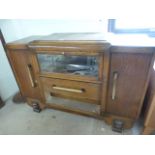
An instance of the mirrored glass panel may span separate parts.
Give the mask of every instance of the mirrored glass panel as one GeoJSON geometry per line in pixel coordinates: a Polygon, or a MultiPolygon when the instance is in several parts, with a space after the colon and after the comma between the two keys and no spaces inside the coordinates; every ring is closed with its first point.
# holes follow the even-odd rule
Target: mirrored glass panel
{"type": "Polygon", "coordinates": [[[66,73],[75,75],[92,76],[98,77],[98,57],[96,56],[79,56],[61,55],[43,54],[38,54],[38,59],[40,67],[42,73],[46,72],[51,73],[66,73]]]}

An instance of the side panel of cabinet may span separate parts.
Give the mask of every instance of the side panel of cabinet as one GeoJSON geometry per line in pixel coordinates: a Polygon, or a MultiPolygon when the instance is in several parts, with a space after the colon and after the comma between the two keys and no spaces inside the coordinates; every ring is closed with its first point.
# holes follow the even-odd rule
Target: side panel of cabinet
{"type": "Polygon", "coordinates": [[[19,86],[22,94],[23,96],[35,99],[41,99],[40,90],[38,86],[33,87],[32,82],[31,76],[33,76],[34,80],[36,79],[36,74],[35,76],[33,61],[32,56],[33,56],[30,52],[25,50],[24,51],[20,51],[18,50],[16,51],[9,51],[8,54],[11,64],[13,69],[19,86]],[[28,64],[31,68],[30,69],[32,69],[30,73],[28,66],[28,64]]]}
{"type": "Polygon", "coordinates": [[[147,92],[145,100],[146,102],[146,107],[145,116],[144,127],[145,127],[143,131],[143,134],[151,134],[154,130],[155,132],[155,71],[152,67],[151,73],[151,77],[149,82],[149,86],[147,92]]]}
{"type": "Polygon", "coordinates": [[[120,116],[126,117],[134,119],[137,117],[139,109],[141,106],[141,102],[145,89],[147,79],[149,71],[151,59],[152,59],[152,53],[126,53],[112,52],[111,55],[110,72],[110,76],[107,100],[106,111],[106,112],[120,116]]]}

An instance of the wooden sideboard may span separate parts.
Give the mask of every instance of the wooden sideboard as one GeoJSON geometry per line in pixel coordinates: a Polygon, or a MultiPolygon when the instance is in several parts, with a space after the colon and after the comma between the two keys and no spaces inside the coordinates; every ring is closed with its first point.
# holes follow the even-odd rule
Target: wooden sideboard
{"type": "Polygon", "coordinates": [[[153,47],[123,46],[113,46],[101,38],[103,38],[101,34],[93,33],[67,33],[65,34],[54,34],[44,37],[31,37],[7,44],[7,54],[13,69],[22,95],[27,98],[28,104],[32,106],[37,105],[40,109],[51,108],[93,117],[104,120],[107,123],[112,125],[114,129],[119,128],[131,128],[136,119],[139,117],[148,85],[150,73],[153,63],[153,55],[154,49],[153,47]]]}

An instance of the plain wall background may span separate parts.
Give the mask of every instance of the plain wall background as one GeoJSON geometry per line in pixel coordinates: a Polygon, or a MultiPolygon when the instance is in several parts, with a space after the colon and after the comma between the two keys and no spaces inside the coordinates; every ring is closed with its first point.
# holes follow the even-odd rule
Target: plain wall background
{"type": "MultiPolygon", "coordinates": [[[[5,19],[1,19],[0,22],[0,27],[7,43],[16,40],[32,35],[48,35],[52,33],[71,32],[105,32],[106,34],[107,28],[107,20],[102,19],[92,20],[55,20],[39,20],[35,20],[5,19]]],[[[13,95],[19,90],[13,74],[11,68],[9,64],[3,48],[1,44],[0,45],[0,94],[3,100],[7,99],[13,95]]]]}
{"type": "Polygon", "coordinates": [[[4,101],[9,98],[9,97],[13,95],[18,91],[18,87],[16,83],[15,79],[10,66],[7,58],[2,45],[0,41],[0,95],[4,101]]]}

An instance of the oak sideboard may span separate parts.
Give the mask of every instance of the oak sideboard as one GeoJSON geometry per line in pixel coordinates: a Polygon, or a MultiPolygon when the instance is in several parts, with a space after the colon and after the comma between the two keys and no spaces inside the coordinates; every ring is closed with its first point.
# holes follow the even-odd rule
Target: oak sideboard
{"type": "Polygon", "coordinates": [[[97,33],[58,33],[47,36],[33,36],[13,42],[7,44],[7,55],[11,64],[19,87],[22,95],[27,98],[28,104],[34,108],[42,110],[45,108],[50,108],[97,118],[102,119],[108,124],[112,125],[113,129],[118,131],[124,128],[131,128],[136,119],[139,117],[148,85],[150,75],[150,71],[153,65],[153,52],[155,49],[152,47],[126,46],[113,46],[111,43],[104,40],[101,34],[97,33]]]}

